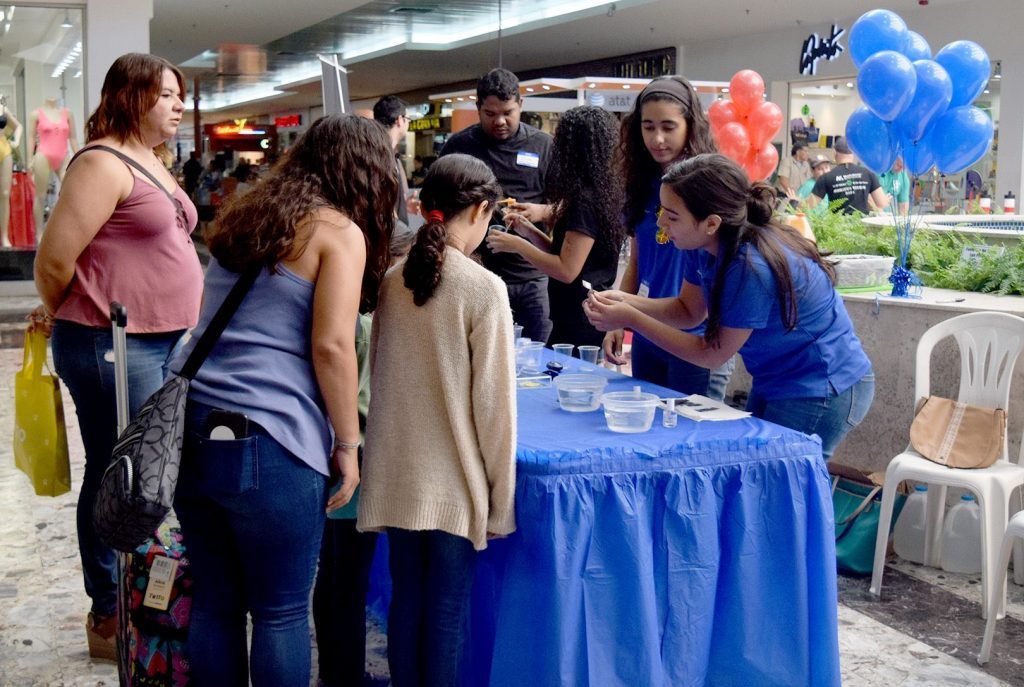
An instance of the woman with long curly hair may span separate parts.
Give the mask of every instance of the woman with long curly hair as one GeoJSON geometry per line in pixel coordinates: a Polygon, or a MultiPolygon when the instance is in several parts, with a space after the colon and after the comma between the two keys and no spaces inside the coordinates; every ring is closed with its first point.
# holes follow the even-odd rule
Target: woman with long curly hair
{"type": "MultiPolygon", "coordinates": [[[[625,178],[626,196],[624,207],[625,222],[630,234],[630,257],[619,288],[626,292],[657,298],[677,295],[681,285],[686,255],[668,245],[663,237],[659,240],[657,220],[660,207],[658,192],[661,176],[674,163],[701,153],[716,152],[709,124],[696,92],[688,81],[679,75],[653,79],[637,98],[634,110],[623,119],[620,149],[621,174],[625,178]]],[[[731,371],[731,361],[715,373],[672,356],[634,332],[631,354],[633,376],[688,394],[700,394],[722,399],[731,371]]],[[[622,350],[624,336],[621,330],[605,335],[603,346],[607,357],[611,362],[626,363],[622,350]]],[[[698,334],[702,331],[699,323],[693,332],[698,334]]]]}
{"type": "MultiPolygon", "coordinates": [[[[205,329],[242,272],[259,274],[191,384],[186,415],[186,436],[175,503],[196,579],[187,652],[198,685],[309,685],[311,663],[308,606],[327,511],[347,504],[359,481],[358,369],[355,344],[357,313],[375,308],[378,288],[389,261],[388,249],[398,186],[389,142],[383,129],[373,121],[350,115],[335,115],[318,119],[264,180],[226,206],[208,240],[213,259],[206,272],[204,304],[196,334],[205,329]],[[251,653],[246,648],[246,614],[253,622],[251,653]],[[341,487],[328,498],[328,480],[340,480],[341,487]]],[[[178,372],[191,349],[187,346],[171,365],[178,372]]]]}
{"type": "Polygon", "coordinates": [[[604,331],[628,326],[666,351],[704,369],[715,368],[739,352],[754,381],[747,407],[755,416],[821,438],[823,455],[827,461],[845,435],[865,418],[874,396],[874,374],[841,298],[834,289],[834,268],[821,257],[815,244],[772,218],[776,199],[774,189],[762,183],[752,185],[738,165],[719,154],[701,154],[672,166],[662,180],[659,199],[663,210],[658,222],[678,251],[692,251],[679,294],[663,298],[645,298],[615,290],[590,296],[585,308],[593,324],[604,331]],[[696,335],[677,328],[694,326],[707,318],[704,335],[696,335]]]}
{"type": "Polygon", "coordinates": [[[388,617],[388,658],[394,687],[457,685],[477,555],[491,539],[514,531],[516,408],[512,321],[505,283],[470,257],[483,239],[501,188],[487,165],[474,157],[457,153],[442,157],[426,172],[420,196],[426,219],[406,260],[385,276],[371,334],[371,395],[367,421],[363,487],[359,500],[358,529],[388,532],[393,596],[388,617]]]}
{"type": "Polygon", "coordinates": [[[493,230],[487,238],[487,246],[496,253],[514,251],[550,277],[548,288],[552,329],[548,342],[581,345],[600,345],[603,335],[591,326],[583,314],[581,304],[589,291],[582,283],[587,280],[593,289],[604,290],[611,287],[615,279],[624,230],[619,211],[622,200],[622,184],[613,162],[618,139],[618,123],[610,112],[594,106],[581,106],[569,110],[561,117],[555,134],[548,172],[547,196],[550,207],[551,237],[541,231],[523,215],[515,212],[506,213],[505,220],[518,236],[493,230]]]}

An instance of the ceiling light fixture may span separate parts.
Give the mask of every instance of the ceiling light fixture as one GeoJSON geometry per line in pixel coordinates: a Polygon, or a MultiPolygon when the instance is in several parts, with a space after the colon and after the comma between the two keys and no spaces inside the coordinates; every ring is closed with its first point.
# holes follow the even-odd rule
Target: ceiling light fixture
{"type": "Polygon", "coordinates": [[[591,83],[587,86],[591,89],[593,89],[597,87],[597,84],[595,83],[591,83]]]}
{"type": "Polygon", "coordinates": [[[622,87],[624,89],[631,89],[631,85],[629,84],[623,84],[622,87]]]}
{"type": "Polygon", "coordinates": [[[550,90],[551,88],[550,86],[545,84],[546,85],[542,85],[543,90],[550,90]]]}
{"type": "Polygon", "coordinates": [[[63,28],[72,28],[73,26],[69,16],[69,10],[65,8],[65,12],[63,20],[60,26],[63,28]]]}
{"type": "Polygon", "coordinates": [[[847,88],[851,88],[851,90],[854,86],[854,83],[852,82],[847,82],[846,85],[847,88]]]}
{"type": "Polygon", "coordinates": [[[536,92],[534,91],[536,90],[532,87],[526,87],[525,90],[530,93],[536,92]]]}
{"type": "Polygon", "coordinates": [[[60,77],[80,56],[82,52],[82,42],[78,41],[69,51],[60,63],[56,66],[51,74],[52,78],[60,77]]]}

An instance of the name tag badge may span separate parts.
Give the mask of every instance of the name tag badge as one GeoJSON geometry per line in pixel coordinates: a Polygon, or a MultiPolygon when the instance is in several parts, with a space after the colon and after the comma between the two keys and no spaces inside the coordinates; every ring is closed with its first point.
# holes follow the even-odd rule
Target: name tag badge
{"type": "Polygon", "coordinates": [[[530,167],[535,169],[539,167],[539,154],[531,152],[521,151],[517,153],[516,162],[518,166],[530,167]]]}
{"type": "Polygon", "coordinates": [[[642,282],[639,287],[637,295],[643,298],[649,297],[650,288],[648,283],[642,282]]]}
{"type": "Polygon", "coordinates": [[[150,571],[149,580],[144,598],[143,605],[149,607],[160,610],[167,610],[169,603],[173,582],[178,565],[178,561],[165,556],[159,555],[154,558],[150,571]]]}

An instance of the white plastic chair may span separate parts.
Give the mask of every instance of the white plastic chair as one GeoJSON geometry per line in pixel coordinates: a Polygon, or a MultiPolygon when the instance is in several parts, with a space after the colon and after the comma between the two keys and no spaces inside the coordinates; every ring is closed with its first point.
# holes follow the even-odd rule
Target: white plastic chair
{"type": "MultiPolygon", "coordinates": [[[[996,606],[995,615],[1002,618],[1005,608],[1005,578],[994,594],[990,585],[997,570],[997,553],[1011,513],[1010,500],[1016,489],[1024,484],[1024,466],[1020,465],[1021,454],[1014,463],[1008,460],[1005,439],[1002,454],[996,463],[985,469],[962,469],[950,468],[925,459],[910,446],[891,461],[886,471],[870,592],[880,596],[889,530],[897,487],[903,480],[914,480],[937,486],[928,490],[926,515],[925,564],[938,567],[947,487],[954,486],[968,489],[976,495],[980,507],[982,530],[982,618],[989,617],[990,603],[996,606]]],[[[953,335],[960,349],[961,371],[958,400],[976,406],[1008,409],[1010,385],[1015,363],[1024,347],[1024,319],[1010,314],[993,312],[976,312],[955,317],[933,326],[922,336],[917,348],[915,374],[915,402],[930,395],[930,360],[933,349],[940,340],[953,335]]],[[[1015,580],[1024,585],[1024,556],[1018,546],[1015,559],[1015,580]]]]}
{"type": "MultiPolygon", "coordinates": [[[[1000,550],[993,582],[993,589],[998,590],[1005,589],[1005,578],[1012,550],[1016,540],[1024,540],[1024,512],[1019,512],[1012,518],[1007,526],[1000,550]]],[[[980,665],[987,663],[990,657],[994,631],[997,618],[996,613],[989,613],[987,620],[981,650],[977,660],[980,665]]],[[[996,604],[998,599],[990,598],[989,602],[990,606],[996,604]]],[[[1019,566],[1015,563],[1015,577],[1018,571],[1019,566]]]]}

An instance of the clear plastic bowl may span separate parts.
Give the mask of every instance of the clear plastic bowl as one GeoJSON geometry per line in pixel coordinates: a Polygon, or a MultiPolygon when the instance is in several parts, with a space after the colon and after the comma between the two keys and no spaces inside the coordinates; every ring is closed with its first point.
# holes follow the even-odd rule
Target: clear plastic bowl
{"type": "Polygon", "coordinates": [[[640,433],[648,431],[651,427],[660,398],[654,394],[636,391],[607,392],[602,397],[606,421],[609,429],[615,432],[628,433],[640,433]]]}
{"type": "Polygon", "coordinates": [[[588,412],[597,410],[601,405],[602,393],[607,383],[607,379],[598,375],[584,374],[562,374],[554,378],[553,383],[556,388],[560,407],[564,410],[570,412],[588,412]]]}

